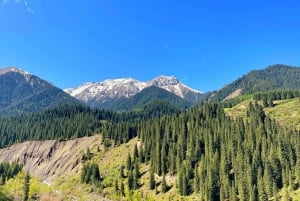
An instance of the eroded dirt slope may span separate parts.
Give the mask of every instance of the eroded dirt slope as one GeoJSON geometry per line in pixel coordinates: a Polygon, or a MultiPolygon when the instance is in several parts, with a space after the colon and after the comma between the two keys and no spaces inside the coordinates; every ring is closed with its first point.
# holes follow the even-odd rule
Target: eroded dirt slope
{"type": "Polygon", "coordinates": [[[80,161],[84,152],[86,151],[87,147],[93,147],[99,145],[101,141],[101,136],[97,135],[90,137],[85,137],[67,141],[58,141],[54,140],[40,141],[30,141],[13,145],[11,147],[0,149],[0,162],[9,162],[16,161],[24,165],[24,170],[29,172],[30,174],[43,180],[46,182],[51,183],[57,178],[67,173],[70,174],[74,173],[75,174],[80,171],[81,165],[80,161]]]}

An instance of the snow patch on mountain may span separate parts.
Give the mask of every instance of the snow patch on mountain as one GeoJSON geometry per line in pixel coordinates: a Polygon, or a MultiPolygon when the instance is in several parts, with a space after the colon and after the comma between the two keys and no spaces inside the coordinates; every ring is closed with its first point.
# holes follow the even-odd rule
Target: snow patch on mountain
{"type": "Polygon", "coordinates": [[[11,72],[18,73],[22,75],[23,75],[27,82],[31,81],[30,80],[31,74],[17,67],[8,67],[6,68],[0,69],[0,75],[3,75],[11,72]]]}
{"type": "Polygon", "coordinates": [[[164,89],[177,95],[181,97],[181,98],[185,98],[185,94],[188,92],[190,92],[198,94],[198,93],[200,94],[201,92],[186,86],[180,80],[173,76],[167,76],[161,75],[148,82],[147,81],[147,86],[153,86],[153,85],[164,89]]]}
{"type": "Polygon", "coordinates": [[[2,75],[10,72],[14,72],[19,73],[25,76],[26,75],[30,75],[29,73],[19,68],[15,67],[8,67],[6,68],[0,69],[0,75],[2,75]]]}
{"type": "Polygon", "coordinates": [[[108,79],[102,82],[91,82],[83,84],[76,88],[72,89],[66,89],[65,91],[71,95],[72,96],[77,98],[82,101],[87,102],[108,99],[119,98],[124,97],[128,98],[134,95],[140,91],[145,87],[145,83],[136,80],[131,78],[125,78],[121,79],[108,79]]]}
{"type": "Polygon", "coordinates": [[[110,100],[120,98],[129,98],[133,96],[141,91],[145,88],[152,86],[156,86],[162,88],[183,98],[189,93],[197,95],[202,93],[198,91],[190,88],[183,84],[180,80],[173,76],[167,76],[161,75],[147,82],[142,82],[132,78],[107,79],[101,82],[90,82],[86,83],[74,88],[65,89],[65,92],[69,93],[72,96],[82,101],[89,103],[99,101],[103,103],[110,100]]]}

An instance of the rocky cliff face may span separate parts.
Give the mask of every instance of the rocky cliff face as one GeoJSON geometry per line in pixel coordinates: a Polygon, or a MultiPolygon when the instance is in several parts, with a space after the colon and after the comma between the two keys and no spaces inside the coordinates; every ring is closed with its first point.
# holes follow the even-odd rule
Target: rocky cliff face
{"type": "Polygon", "coordinates": [[[91,148],[99,144],[100,144],[100,136],[93,136],[91,137],[87,137],[79,138],[74,140],[66,141],[58,141],[54,140],[40,141],[30,141],[13,145],[11,147],[0,149],[0,162],[9,162],[16,161],[24,165],[24,171],[29,171],[30,174],[41,179],[46,182],[51,184],[57,178],[65,174],[74,174],[80,171],[81,167],[81,160],[82,154],[86,151],[87,147],[91,148]]]}

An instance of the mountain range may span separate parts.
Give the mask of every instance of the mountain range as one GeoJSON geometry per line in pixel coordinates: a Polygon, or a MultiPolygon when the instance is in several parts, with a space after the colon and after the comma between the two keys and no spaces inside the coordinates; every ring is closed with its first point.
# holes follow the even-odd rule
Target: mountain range
{"type": "MultiPolygon", "coordinates": [[[[150,89],[156,90],[156,94],[158,90],[154,88],[150,86],[154,86],[164,90],[159,90],[163,94],[169,92],[177,96],[178,97],[172,96],[176,99],[181,98],[181,103],[182,102],[187,102],[182,105],[188,105],[188,101],[190,104],[199,102],[204,98],[204,94],[185,85],[178,79],[173,76],[159,76],[147,82],[142,82],[132,78],[112,79],[105,80],[101,82],[85,83],[75,88],[65,89],[67,93],[81,101],[86,103],[91,106],[108,109],[122,109],[129,108],[126,106],[123,108],[124,102],[134,102],[131,98],[133,97],[147,88],[151,87],[150,89]]],[[[152,96],[145,104],[150,102],[158,96],[152,96]]],[[[160,95],[160,98],[164,99],[168,95],[160,95]]],[[[165,99],[172,102],[171,98],[165,99]]],[[[175,102],[180,102],[180,101],[176,100],[175,102]]],[[[149,92],[149,89],[146,91],[149,92]]],[[[136,97],[132,99],[136,99],[136,97]]]]}
{"type": "Polygon", "coordinates": [[[171,103],[178,108],[185,108],[191,106],[193,103],[198,102],[204,97],[204,94],[188,87],[174,77],[160,76],[148,82],[141,82],[132,78],[112,79],[106,80],[102,82],[86,83],[79,86],[73,89],[69,89],[63,90],[56,87],[46,81],[19,68],[13,67],[9,67],[0,70],[0,93],[2,94],[0,98],[0,109],[1,115],[10,115],[35,112],[63,104],[82,104],[103,109],[128,110],[139,108],[152,102],[157,100],[171,103]]]}
{"type": "Polygon", "coordinates": [[[85,104],[96,108],[116,110],[128,110],[137,109],[156,101],[161,101],[168,102],[178,108],[186,108],[205,100],[217,102],[232,98],[244,94],[250,94],[255,92],[259,92],[285,89],[300,90],[300,68],[283,65],[273,65],[264,69],[252,71],[220,89],[216,91],[204,93],[187,86],[174,76],[159,76],[149,81],[144,82],[131,78],[108,79],[100,82],[90,82],[82,84],[80,86],[63,90],[56,87],[44,80],[21,69],[14,67],[0,69],[0,111],[1,115],[12,114],[27,113],[39,111],[56,106],[64,104],[85,104]]]}
{"type": "Polygon", "coordinates": [[[300,82],[300,68],[281,65],[274,65],[262,70],[252,71],[217,91],[201,94],[207,103],[181,110],[196,104],[186,98],[199,92],[186,86],[174,77],[160,76],[147,82],[141,82],[130,78],[107,80],[103,82],[84,84],[77,88],[64,91],[35,76],[17,68],[8,68],[0,70],[1,95],[0,100],[2,111],[6,114],[32,113],[0,118],[0,165],[3,163],[7,170],[14,169],[5,162],[17,162],[23,166],[23,171],[31,176],[30,182],[24,182],[25,174],[17,172],[9,177],[0,170],[0,200],[19,200],[25,194],[23,185],[30,184],[29,198],[33,200],[90,200],[173,200],[181,199],[196,200],[200,198],[207,200],[272,200],[278,199],[293,200],[299,197],[300,175],[299,148],[300,82]],[[96,99],[103,94],[107,97],[106,103],[99,106],[96,99]],[[87,99],[77,100],[66,92],[80,94],[87,99]],[[117,110],[113,111],[98,109],[100,106],[117,110]],[[94,103],[88,101],[88,97],[94,97],[94,103]],[[17,191],[14,186],[21,186],[17,191]],[[231,104],[240,99],[239,103],[231,104]],[[245,173],[251,177],[244,177],[245,173]]]}

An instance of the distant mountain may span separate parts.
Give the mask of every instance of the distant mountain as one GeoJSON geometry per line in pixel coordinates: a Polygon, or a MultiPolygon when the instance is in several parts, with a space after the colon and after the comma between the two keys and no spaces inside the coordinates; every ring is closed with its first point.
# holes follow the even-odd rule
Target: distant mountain
{"type": "Polygon", "coordinates": [[[130,78],[126,78],[122,79],[109,79],[102,82],[98,82],[88,83],[83,84],[74,89],[67,89],[64,91],[68,93],[72,96],[92,106],[109,109],[121,102],[131,97],[142,90],[146,85],[146,84],[134,79],[130,78]]]}
{"type": "Polygon", "coordinates": [[[162,104],[165,103],[169,103],[174,106],[178,108],[186,108],[191,106],[192,104],[186,100],[162,88],[160,88],[156,86],[150,86],[146,88],[145,88],[140,92],[119,104],[114,108],[112,109],[123,110],[128,110],[137,109],[147,105],[158,101],[162,104]]]}
{"type": "Polygon", "coordinates": [[[204,93],[202,93],[187,86],[183,84],[180,80],[173,76],[169,77],[170,76],[158,76],[152,80],[148,82],[147,82],[146,86],[156,86],[160,88],[162,88],[170,92],[175,94],[180,97],[192,103],[198,102],[201,101],[204,96],[204,93]]]}
{"type": "Polygon", "coordinates": [[[78,103],[79,101],[68,95],[68,94],[47,82],[47,81],[41,79],[36,76],[30,74],[18,68],[12,67],[0,69],[0,115],[9,115],[14,114],[34,112],[58,105],[68,103],[78,103]]]}
{"type": "Polygon", "coordinates": [[[204,96],[201,92],[190,88],[185,85],[176,78],[172,76],[159,76],[147,82],[142,82],[131,78],[115,79],[109,79],[102,82],[85,83],[73,89],[66,89],[65,91],[74,97],[92,106],[109,109],[114,107],[119,104],[127,100],[131,97],[137,94],[147,87],[154,86],[164,89],[188,101],[193,103],[201,101],[204,96]]]}
{"type": "Polygon", "coordinates": [[[238,79],[230,84],[224,87],[220,90],[215,92],[211,94],[211,100],[216,101],[221,101],[225,99],[230,99],[242,94],[249,94],[257,92],[263,92],[267,91],[287,89],[292,90],[300,90],[300,67],[293,67],[285,65],[278,64],[270,66],[265,69],[261,70],[254,70],[238,79]]]}

